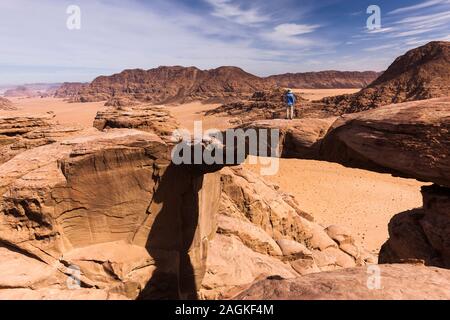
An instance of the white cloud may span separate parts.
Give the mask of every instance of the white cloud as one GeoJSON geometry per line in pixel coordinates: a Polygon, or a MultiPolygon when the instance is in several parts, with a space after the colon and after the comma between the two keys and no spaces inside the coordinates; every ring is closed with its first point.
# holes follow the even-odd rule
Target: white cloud
{"type": "Polygon", "coordinates": [[[374,34],[390,32],[394,30],[394,28],[390,27],[385,27],[387,28],[382,28],[370,30],[367,31],[367,33],[374,34]]]}
{"type": "Polygon", "coordinates": [[[270,21],[270,17],[261,13],[258,9],[253,8],[245,10],[241,8],[241,6],[232,3],[231,0],[205,0],[213,6],[214,10],[212,14],[217,17],[223,18],[240,24],[247,25],[256,25],[265,22],[270,21]]]}
{"type": "Polygon", "coordinates": [[[450,1],[448,0],[429,0],[424,2],[423,2],[416,5],[405,7],[399,8],[388,13],[389,14],[400,14],[417,10],[431,7],[437,5],[448,3],[450,3],[450,1]]]}
{"type": "Polygon", "coordinates": [[[293,45],[305,46],[313,43],[310,39],[303,37],[299,37],[299,36],[311,33],[320,27],[320,25],[316,25],[296,24],[291,23],[287,24],[282,24],[275,27],[273,31],[265,34],[264,37],[271,41],[293,45]]]}

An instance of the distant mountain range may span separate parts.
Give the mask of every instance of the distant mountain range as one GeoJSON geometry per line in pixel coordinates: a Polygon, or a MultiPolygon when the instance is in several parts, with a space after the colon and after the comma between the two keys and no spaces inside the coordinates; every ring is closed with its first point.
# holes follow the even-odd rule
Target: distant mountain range
{"type": "Polygon", "coordinates": [[[101,101],[123,97],[140,101],[160,104],[167,103],[183,103],[198,100],[206,102],[225,102],[236,101],[248,98],[257,91],[268,90],[276,87],[307,88],[363,88],[378,77],[379,73],[370,71],[364,72],[351,72],[329,71],[276,75],[268,77],[258,77],[236,67],[222,67],[210,70],[201,70],[195,67],[185,67],[177,66],[169,67],[164,66],[153,69],[147,70],[138,69],[128,70],[109,76],[103,76],[96,78],[91,84],[69,83],[63,84],[56,92],[56,97],[67,98],[74,102],[88,102],[101,101]]]}
{"type": "Polygon", "coordinates": [[[38,83],[36,84],[26,84],[18,86],[5,86],[1,87],[3,96],[11,98],[16,97],[32,97],[53,96],[56,91],[61,85],[60,83],[38,83]]]}

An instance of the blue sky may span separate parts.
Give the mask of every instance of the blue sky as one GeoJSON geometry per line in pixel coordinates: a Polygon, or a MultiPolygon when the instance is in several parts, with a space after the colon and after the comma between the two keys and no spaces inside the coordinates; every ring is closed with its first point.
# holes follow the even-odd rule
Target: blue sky
{"type": "Polygon", "coordinates": [[[383,70],[399,55],[410,49],[434,40],[450,40],[450,0],[369,0],[279,0],[275,1],[259,0],[90,0],[2,0],[0,4],[0,84],[13,84],[37,82],[89,81],[101,74],[111,74],[129,68],[139,68],[148,69],[162,65],[196,66],[205,69],[213,68],[223,65],[234,65],[261,76],[278,73],[329,70],[383,70]],[[70,30],[65,26],[68,16],[66,12],[68,5],[78,5],[81,10],[81,30],[70,30]],[[374,31],[367,30],[366,21],[369,16],[366,12],[369,5],[378,5],[381,9],[381,29],[374,31]]]}

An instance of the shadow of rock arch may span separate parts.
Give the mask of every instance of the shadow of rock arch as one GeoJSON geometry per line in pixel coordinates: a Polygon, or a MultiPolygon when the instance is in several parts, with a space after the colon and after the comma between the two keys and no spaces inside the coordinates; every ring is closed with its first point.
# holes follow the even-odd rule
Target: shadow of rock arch
{"type": "MultiPolygon", "coordinates": [[[[205,175],[202,171],[192,166],[168,164],[170,165],[163,165],[156,169],[153,177],[157,182],[155,188],[152,202],[148,209],[149,216],[146,225],[150,226],[146,246],[150,256],[154,259],[155,269],[150,280],[140,294],[139,299],[173,299],[194,300],[198,298],[197,293],[206,268],[207,235],[214,232],[214,208],[209,205],[215,206],[218,199],[209,200],[201,194],[210,193],[213,198],[220,195],[220,190],[205,190],[205,180],[215,180],[220,178],[214,173],[205,175]],[[200,216],[202,212],[207,214],[200,216]]],[[[218,181],[208,186],[212,189],[220,188],[218,181]]]]}

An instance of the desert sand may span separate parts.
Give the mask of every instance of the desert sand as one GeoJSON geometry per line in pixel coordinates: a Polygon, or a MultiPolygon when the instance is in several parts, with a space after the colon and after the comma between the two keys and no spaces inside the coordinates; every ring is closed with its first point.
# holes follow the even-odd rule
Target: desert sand
{"type": "MultiPolygon", "coordinates": [[[[337,164],[325,162],[293,159],[281,159],[279,173],[273,176],[266,176],[265,179],[278,185],[286,192],[293,194],[299,202],[302,209],[314,216],[315,220],[324,226],[337,225],[344,226],[365,249],[377,254],[381,246],[388,238],[388,224],[392,217],[398,213],[423,206],[420,188],[423,184],[415,180],[398,178],[387,174],[381,174],[363,170],[347,168],[337,164]]],[[[247,168],[256,173],[259,172],[259,166],[246,164],[247,168]]]]}
{"type": "MultiPolygon", "coordinates": [[[[414,180],[403,179],[381,174],[360,170],[346,168],[342,166],[325,162],[290,159],[280,159],[280,169],[277,175],[265,178],[271,182],[278,184],[285,191],[293,194],[298,200],[302,209],[314,216],[317,221],[325,226],[336,224],[346,227],[359,242],[368,250],[377,253],[380,247],[388,238],[387,224],[394,215],[407,210],[421,206],[420,188],[422,184],[414,180]]],[[[55,113],[57,120],[62,124],[76,124],[91,127],[97,111],[103,106],[104,102],[90,103],[67,103],[61,99],[49,98],[42,99],[38,98],[20,99],[14,98],[13,101],[18,110],[13,112],[39,113],[51,111],[55,113]]],[[[197,120],[202,120],[203,130],[214,128],[222,130],[229,127],[228,119],[223,117],[203,116],[204,111],[216,108],[218,104],[205,104],[197,102],[176,106],[168,106],[183,128],[193,130],[193,123],[197,120]]],[[[315,99],[332,94],[352,93],[359,89],[346,89],[302,90],[295,90],[304,94],[309,99],[315,99]]],[[[259,172],[259,167],[255,165],[245,165],[252,171],[259,172]]]]}
{"type": "MultiPolygon", "coordinates": [[[[74,125],[74,124],[88,127],[92,126],[96,114],[99,109],[103,107],[104,102],[86,103],[68,103],[62,99],[52,98],[12,98],[11,100],[18,109],[18,110],[12,112],[20,112],[33,114],[34,113],[54,112],[56,120],[61,124],[74,125]]],[[[6,111],[2,111],[4,114],[6,111]]]]}

